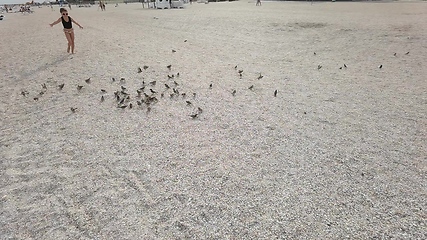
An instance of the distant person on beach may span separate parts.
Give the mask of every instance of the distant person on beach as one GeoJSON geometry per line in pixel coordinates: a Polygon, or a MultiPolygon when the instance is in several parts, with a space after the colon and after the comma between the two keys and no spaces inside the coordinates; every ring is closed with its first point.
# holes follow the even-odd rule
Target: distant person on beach
{"type": "Polygon", "coordinates": [[[261,0],[257,0],[256,5],[257,6],[261,6],[261,0]]]}
{"type": "Polygon", "coordinates": [[[101,1],[99,1],[99,9],[100,7],[102,11],[105,11],[105,4],[101,1]]]}
{"type": "Polygon", "coordinates": [[[72,18],[68,16],[68,11],[64,8],[60,8],[60,13],[62,14],[61,18],[60,18],[51,24],[48,24],[52,27],[62,21],[62,22],[64,29],[64,33],[67,39],[68,43],[67,52],[70,53],[70,49],[71,49],[71,53],[74,54],[74,32],[72,27],[72,23],[74,23],[80,27],[82,29],[84,28],[72,18]]]}
{"type": "Polygon", "coordinates": [[[68,3],[68,6],[70,10],[72,9],[71,5],[72,4],[68,3]]]}

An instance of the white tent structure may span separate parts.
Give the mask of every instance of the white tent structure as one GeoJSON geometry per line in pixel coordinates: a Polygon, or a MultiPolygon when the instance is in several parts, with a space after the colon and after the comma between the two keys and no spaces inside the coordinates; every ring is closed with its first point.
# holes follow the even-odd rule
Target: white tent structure
{"type": "Polygon", "coordinates": [[[155,3],[156,8],[158,9],[162,9],[179,8],[184,8],[184,0],[172,0],[170,3],[169,0],[156,0],[155,3]]]}
{"type": "Polygon", "coordinates": [[[155,5],[157,9],[169,9],[170,7],[170,5],[169,0],[156,0],[155,5]]]}

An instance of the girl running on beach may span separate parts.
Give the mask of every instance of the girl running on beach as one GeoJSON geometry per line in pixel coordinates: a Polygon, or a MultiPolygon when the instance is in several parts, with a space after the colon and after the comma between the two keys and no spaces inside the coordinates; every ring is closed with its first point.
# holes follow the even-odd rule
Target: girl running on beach
{"type": "Polygon", "coordinates": [[[60,8],[60,12],[62,15],[63,16],[56,21],[51,24],[48,24],[52,27],[62,21],[63,26],[64,28],[64,32],[68,42],[67,52],[69,53],[71,47],[71,53],[74,54],[74,32],[72,27],[72,23],[74,23],[80,27],[82,29],[84,28],[72,18],[68,16],[68,11],[64,8],[60,8]]]}

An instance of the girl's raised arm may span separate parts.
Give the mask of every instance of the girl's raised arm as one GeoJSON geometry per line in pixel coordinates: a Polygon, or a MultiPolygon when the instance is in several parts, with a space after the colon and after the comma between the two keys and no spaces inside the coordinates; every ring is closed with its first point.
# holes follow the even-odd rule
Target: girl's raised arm
{"type": "Polygon", "coordinates": [[[51,24],[48,24],[52,27],[60,22],[61,22],[61,18],[60,18],[51,24]]]}

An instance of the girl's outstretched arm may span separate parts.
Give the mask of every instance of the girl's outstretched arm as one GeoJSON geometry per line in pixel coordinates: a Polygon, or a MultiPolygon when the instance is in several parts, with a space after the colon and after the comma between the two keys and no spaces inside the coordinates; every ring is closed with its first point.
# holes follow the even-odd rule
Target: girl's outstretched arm
{"type": "Polygon", "coordinates": [[[73,23],[74,23],[80,27],[82,30],[83,28],[83,27],[73,19],[71,19],[73,23]]]}
{"type": "Polygon", "coordinates": [[[61,22],[61,18],[60,18],[51,24],[48,24],[52,27],[60,22],[61,22]]]}

